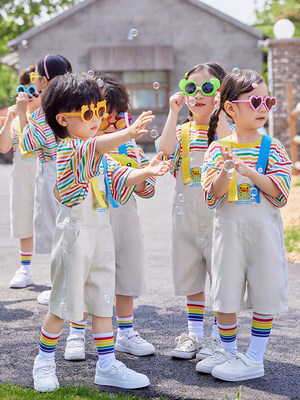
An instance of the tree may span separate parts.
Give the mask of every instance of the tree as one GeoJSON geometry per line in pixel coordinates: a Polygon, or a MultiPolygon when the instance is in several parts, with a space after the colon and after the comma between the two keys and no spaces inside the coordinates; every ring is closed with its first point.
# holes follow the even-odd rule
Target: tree
{"type": "Polygon", "coordinates": [[[299,0],[266,0],[262,12],[256,10],[256,19],[255,27],[263,32],[268,37],[274,38],[273,27],[276,21],[285,18],[291,20],[294,24],[295,28],[295,32],[294,37],[300,37],[300,5],[299,0]]]}
{"type": "MultiPolygon", "coordinates": [[[[79,0],[10,0],[6,1],[0,1],[0,30],[1,34],[0,39],[0,57],[10,52],[7,43],[27,30],[43,22],[66,9],[70,6],[74,5],[79,0]]],[[[0,64],[0,109],[11,104],[8,98],[10,95],[14,94],[17,84],[17,73],[8,67],[1,63],[0,64]]]]}

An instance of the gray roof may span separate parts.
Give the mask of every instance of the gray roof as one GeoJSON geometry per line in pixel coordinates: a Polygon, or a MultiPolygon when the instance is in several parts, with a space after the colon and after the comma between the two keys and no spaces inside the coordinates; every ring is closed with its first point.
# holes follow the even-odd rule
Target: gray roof
{"type": "MultiPolygon", "coordinates": [[[[19,44],[23,40],[27,40],[45,30],[48,29],[66,19],[74,14],[79,12],[83,9],[100,0],[85,0],[71,7],[67,10],[56,16],[52,18],[48,21],[36,27],[34,27],[26,31],[8,43],[9,48],[13,48],[19,44]]],[[[222,12],[217,10],[214,8],[203,3],[199,0],[181,0],[187,2],[197,7],[203,11],[212,15],[232,25],[241,30],[245,31],[249,34],[259,39],[263,39],[263,34],[258,30],[222,12]]]]}

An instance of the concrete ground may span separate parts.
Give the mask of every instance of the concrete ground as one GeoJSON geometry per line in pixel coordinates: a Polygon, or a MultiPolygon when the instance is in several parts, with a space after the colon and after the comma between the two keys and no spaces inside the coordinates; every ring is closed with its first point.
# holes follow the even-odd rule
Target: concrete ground
{"type": "MultiPolygon", "coordinates": [[[[116,352],[117,358],[130,367],[149,376],[151,384],[148,388],[134,391],[125,391],[109,388],[97,387],[101,390],[122,393],[129,392],[146,398],[197,399],[225,399],[227,394],[230,399],[234,399],[241,382],[231,383],[219,381],[209,375],[200,374],[195,371],[196,360],[184,361],[171,359],[169,355],[174,345],[174,340],[177,335],[187,331],[187,324],[184,298],[173,296],[170,260],[171,260],[171,208],[174,180],[169,174],[158,180],[156,196],[149,200],[137,200],[143,228],[147,256],[149,283],[150,289],[148,293],[135,299],[134,326],[148,341],[154,344],[156,351],[154,356],[140,358],[116,352]]],[[[33,388],[32,370],[33,362],[38,350],[40,330],[47,307],[37,303],[36,296],[50,284],[49,271],[49,255],[34,255],[32,265],[34,285],[25,289],[8,289],[9,282],[19,263],[18,248],[18,241],[9,237],[9,183],[12,165],[0,165],[0,180],[1,184],[0,201],[0,266],[1,270],[0,293],[0,349],[1,353],[0,374],[0,381],[33,388]]],[[[300,399],[299,370],[299,290],[300,264],[289,264],[289,312],[275,317],[272,332],[265,356],[265,376],[259,379],[242,382],[242,400],[266,400],[300,399]]],[[[63,332],[56,351],[57,373],[61,385],[83,382],[94,386],[93,382],[97,357],[91,334],[91,325],[89,321],[86,334],[87,342],[86,360],[81,362],[69,362],[64,360],[63,356],[65,341],[68,334],[68,323],[64,325],[63,332]]],[[[251,313],[245,310],[239,314],[238,345],[240,351],[246,351],[250,337],[251,313]]],[[[209,335],[213,317],[212,309],[208,305],[205,316],[205,334],[209,335]]]]}

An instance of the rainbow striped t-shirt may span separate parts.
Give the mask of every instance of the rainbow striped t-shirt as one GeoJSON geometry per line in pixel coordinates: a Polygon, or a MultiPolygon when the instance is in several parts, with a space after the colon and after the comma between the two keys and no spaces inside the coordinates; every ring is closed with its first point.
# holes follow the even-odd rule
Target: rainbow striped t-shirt
{"type": "MultiPolygon", "coordinates": [[[[281,207],[285,205],[288,198],[290,187],[292,168],[292,163],[288,156],[284,147],[279,140],[272,138],[267,167],[265,174],[267,176],[274,182],[281,192],[280,196],[275,198],[267,195],[263,192],[262,193],[274,206],[281,207]]],[[[201,178],[201,183],[203,188],[205,200],[209,208],[214,208],[224,199],[225,195],[221,198],[216,198],[210,191],[212,183],[221,170],[224,163],[220,148],[220,141],[215,141],[210,146],[205,155],[203,163],[201,178]]],[[[261,136],[256,142],[250,143],[240,143],[231,142],[231,151],[235,154],[247,165],[255,169],[258,159],[261,143],[261,136]]]]}
{"type": "MultiPolygon", "coordinates": [[[[78,139],[73,139],[69,138],[62,140],[59,144],[57,151],[57,187],[61,199],[61,203],[68,207],[72,207],[80,204],[87,196],[90,185],[90,180],[105,172],[104,171],[101,162],[101,156],[95,156],[96,144],[98,137],[94,137],[85,141],[78,139]]],[[[129,187],[124,186],[126,179],[133,168],[124,167],[106,154],[102,156],[107,160],[107,170],[109,183],[114,200],[121,204],[125,204],[133,193],[135,186],[129,187]]]]}

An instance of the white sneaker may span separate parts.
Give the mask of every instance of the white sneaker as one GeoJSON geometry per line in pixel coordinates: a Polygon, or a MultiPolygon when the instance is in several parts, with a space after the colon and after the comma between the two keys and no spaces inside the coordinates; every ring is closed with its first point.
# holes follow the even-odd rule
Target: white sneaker
{"type": "Polygon", "coordinates": [[[31,273],[24,268],[22,267],[20,267],[15,273],[9,284],[10,288],[24,288],[32,284],[32,278],[31,273]]]}
{"type": "Polygon", "coordinates": [[[81,333],[72,333],[68,336],[65,349],[64,358],[67,360],[84,360],[85,358],[85,336],[81,333]]]}
{"type": "Polygon", "coordinates": [[[251,360],[242,353],[236,353],[235,357],[224,363],[213,368],[212,375],[217,378],[226,381],[230,381],[234,382],[257,378],[264,376],[264,368],[263,361],[259,362],[255,362],[251,360]]]}
{"type": "Polygon", "coordinates": [[[99,385],[106,386],[112,386],[129,389],[136,389],[144,387],[149,386],[150,382],[147,376],[143,374],[134,371],[128,368],[121,361],[115,360],[109,367],[102,369],[100,366],[99,361],[97,362],[96,367],[95,383],[99,385]]]}
{"type": "Polygon", "coordinates": [[[177,344],[176,348],[171,352],[171,357],[187,359],[191,359],[195,357],[195,356],[199,350],[203,345],[202,341],[195,335],[193,334],[188,335],[186,334],[182,334],[176,338],[175,341],[177,344]]]}
{"type": "Polygon", "coordinates": [[[213,355],[206,358],[201,361],[198,362],[196,366],[196,371],[204,373],[211,373],[214,368],[218,365],[222,364],[231,359],[234,358],[234,354],[233,354],[226,350],[222,348],[215,351],[213,355]]]}
{"type": "Polygon", "coordinates": [[[221,341],[218,335],[212,335],[207,341],[205,345],[199,351],[196,355],[196,359],[198,360],[202,360],[212,355],[217,349],[221,348],[221,341]]]}
{"type": "Polygon", "coordinates": [[[131,329],[130,331],[121,336],[117,333],[117,339],[115,345],[115,350],[122,352],[128,353],[132,354],[136,356],[145,356],[153,354],[155,351],[154,346],[145,340],[146,339],[141,338],[138,332],[131,329]]]}
{"type": "Polygon", "coordinates": [[[37,296],[37,299],[38,303],[45,305],[49,305],[50,300],[51,290],[46,290],[42,292],[37,296]]]}
{"type": "Polygon", "coordinates": [[[34,385],[34,389],[40,392],[44,392],[53,391],[59,388],[59,384],[55,372],[56,368],[54,359],[49,359],[38,355],[35,359],[34,363],[33,372],[34,385]]]}

